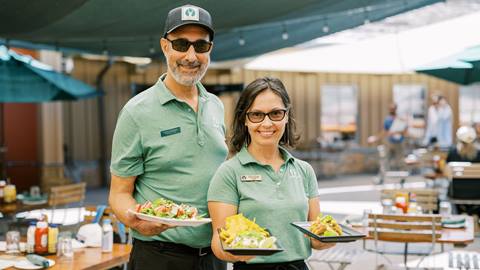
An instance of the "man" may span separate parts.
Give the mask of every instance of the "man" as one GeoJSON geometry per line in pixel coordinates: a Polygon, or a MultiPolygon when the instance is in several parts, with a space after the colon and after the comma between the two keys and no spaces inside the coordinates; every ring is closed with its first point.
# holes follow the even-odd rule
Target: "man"
{"type": "Polygon", "coordinates": [[[452,111],[445,98],[438,94],[432,94],[432,105],[429,107],[427,125],[425,137],[423,143],[426,145],[432,145],[436,144],[441,147],[447,148],[452,145],[452,111]]]}
{"type": "Polygon", "coordinates": [[[113,139],[111,163],[111,171],[112,175],[109,202],[114,212],[122,222],[133,229],[134,242],[128,269],[142,270],[155,269],[207,270],[226,269],[226,265],[215,258],[210,248],[211,233],[211,225],[207,224],[197,227],[174,227],[138,219],[126,210],[135,209],[136,204],[163,198],[197,207],[200,214],[207,214],[207,192],[210,180],[219,165],[227,158],[227,148],[225,142],[225,134],[223,105],[218,98],[207,92],[199,82],[207,70],[214,35],[210,14],[204,9],[189,4],[171,10],[167,16],[164,35],[159,42],[167,62],[167,73],[162,75],[155,85],[134,97],[123,108],[119,116],[113,139]]]}

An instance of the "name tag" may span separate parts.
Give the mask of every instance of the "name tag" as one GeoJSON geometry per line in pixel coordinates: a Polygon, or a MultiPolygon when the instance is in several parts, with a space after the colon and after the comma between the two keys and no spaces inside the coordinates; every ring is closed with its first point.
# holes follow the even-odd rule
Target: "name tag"
{"type": "Polygon", "coordinates": [[[242,175],[240,178],[241,181],[244,182],[258,182],[262,181],[262,176],[260,175],[242,175]]]}
{"type": "Polygon", "coordinates": [[[162,130],[160,133],[161,137],[165,137],[180,133],[181,132],[181,128],[179,127],[175,127],[177,128],[174,128],[166,130],[162,130]]]}

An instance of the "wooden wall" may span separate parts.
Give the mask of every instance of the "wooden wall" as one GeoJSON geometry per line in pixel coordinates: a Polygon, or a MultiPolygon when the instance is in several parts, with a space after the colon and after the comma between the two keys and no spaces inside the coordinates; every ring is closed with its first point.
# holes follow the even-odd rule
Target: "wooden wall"
{"type": "MultiPolygon", "coordinates": [[[[388,75],[320,73],[280,72],[256,71],[238,69],[210,70],[204,79],[204,83],[242,83],[247,84],[256,78],[267,75],[279,77],[284,83],[291,96],[299,130],[302,136],[301,142],[305,144],[315,141],[321,133],[320,125],[321,105],[321,89],[324,84],[347,84],[356,86],[358,90],[359,118],[358,128],[360,145],[366,146],[366,138],[370,135],[378,133],[382,128],[383,119],[387,112],[388,105],[392,102],[392,90],[394,84],[423,84],[427,90],[427,95],[433,91],[443,93],[447,98],[454,112],[454,126],[458,126],[458,86],[429,76],[416,74],[388,75]]],[[[145,68],[139,68],[124,62],[114,64],[105,76],[105,89],[104,103],[106,119],[105,118],[108,158],[111,151],[111,140],[119,111],[131,96],[130,84],[135,83],[154,84],[162,73],[166,70],[165,65],[157,62],[151,64],[145,68]]],[[[65,142],[69,149],[71,157],[76,160],[99,160],[98,119],[98,98],[70,103],[64,103],[65,142]]],[[[76,59],[73,76],[95,86],[96,77],[106,62],[81,59],[76,59]]],[[[231,124],[234,107],[238,98],[239,93],[228,93],[220,97],[225,105],[225,113],[227,126],[231,124]]]]}

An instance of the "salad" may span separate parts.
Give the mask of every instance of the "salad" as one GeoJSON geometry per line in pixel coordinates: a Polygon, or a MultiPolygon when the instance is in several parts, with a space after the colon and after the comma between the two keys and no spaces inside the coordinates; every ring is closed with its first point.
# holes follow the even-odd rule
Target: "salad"
{"type": "Polygon", "coordinates": [[[322,214],[320,214],[315,221],[311,224],[310,229],[310,231],[320,236],[338,236],[342,235],[342,229],[335,219],[332,216],[328,215],[322,217],[322,214]]]}
{"type": "Polygon", "coordinates": [[[226,226],[220,230],[219,234],[221,239],[228,248],[234,248],[238,249],[253,248],[276,249],[277,247],[275,244],[276,238],[270,235],[268,231],[261,227],[253,221],[248,219],[241,214],[237,214],[226,218],[226,226]]]}
{"type": "Polygon", "coordinates": [[[198,215],[198,211],[196,207],[190,206],[186,204],[177,204],[172,201],[162,198],[160,198],[152,202],[147,201],[143,204],[137,204],[136,208],[136,212],[153,216],[164,218],[169,218],[185,220],[188,219],[199,219],[204,215],[198,215]]]}

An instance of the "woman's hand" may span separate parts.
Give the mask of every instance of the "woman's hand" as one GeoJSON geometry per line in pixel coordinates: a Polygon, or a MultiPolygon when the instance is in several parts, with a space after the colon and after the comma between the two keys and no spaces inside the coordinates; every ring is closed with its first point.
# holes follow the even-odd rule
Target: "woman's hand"
{"type": "Polygon", "coordinates": [[[221,246],[220,240],[218,236],[218,233],[215,233],[213,238],[212,239],[212,250],[217,258],[221,260],[234,263],[235,262],[246,262],[256,257],[254,256],[240,256],[234,255],[222,249],[221,246]]]}
{"type": "Polygon", "coordinates": [[[321,250],[330,248],[335,246],[335,243],[325,243],[310,237],[311,245],[312,248],[317,250],[321,250]]]}

